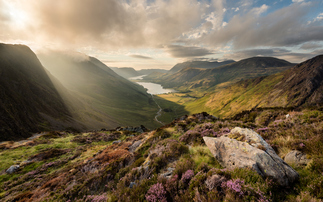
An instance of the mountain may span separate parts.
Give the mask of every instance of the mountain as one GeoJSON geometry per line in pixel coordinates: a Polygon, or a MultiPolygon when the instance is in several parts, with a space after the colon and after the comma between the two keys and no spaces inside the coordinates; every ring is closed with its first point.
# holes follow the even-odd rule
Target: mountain
{"type": "Polygon", "coordinates": [[[119,68],[115,67],[111,67],[112,70],[119,75],[127,79],[132,78],[130,77],[135,77],[143,75],[148,75],[154,73],[165,73],[169,70],[159,69],[146,69],[138,70],[138,71],[133,68],[129,67],[125,67],[119,68]]]}
{"type": "Polygon", "coordinates": [[[321,105],[323,101],[323,55],[320,55],[311,59],[301,63],[283,72],[268,76],[245,80],[232,85],[224,90],[209,94],[195,102],[188,104],[192,107],[197,105],[206,107],[208,111],[221,116],[230,116],[245,110],[249,110],[256,107],[293,107],[313,105],[321,105]]]}
{"type": "Polygon", "coordinates": [[[19,45],[14,45],[0,44],[0,104],[0,141],[7,140],[14,140],[29,137],[31,133],[35,133],[42,130],[54,129],[58,129],[62,130],[68,127],[80,128],[85,127],[73,119],[72,116],[59,93],[57,91],[48,74],[36,56],[27,46],[19,45]]]}
{"type": "Polygon", "coordinates": [[[112,70],[119,75],[123,77],[129,79],[127,78],[139,76],[144,74],[141,74],[134,69],[135,68],[127,67],[118,68],[116,67],[111,67],[112,70]]]}
{"type": "Polygon", "coordinates": [[[169,70],[161,69],[143,69],[136,71],[141,75],[148,75],[152,73],[158,72],[159,73],[167,73],[168,71],[169,70]]]}
{"type": "Polygon", "coordinates": [[[219,84],[228,82],[228,84],[236,82],[240,80],[250,78],[254,78],[259,76],[268,75],[283,71],[293,66],[294,65],[284,60],[279,59],[270,57],[253,57],[236,62],[221,66],[210,69],[200,68],[194,68],[190,67],[182,69],[174,74],[169,75],[165,75],[159,78],[160,79],[156,81],[160,83],[165,87],[170,88],[179,87],[194,88],[201,87],[208,88],[219,84]]]}
{"type": "Polygon", "coordinates": [[[194,67],[206,69],[209,69],[217,67],[228,64],[236,62],[233,60],[226,60],[228,61],[218,62],[200,61],[189,61],[181,63],[176,64],[175,66],[168,71],[168,74],[173,74],[181,70],[182,69],[190,67],[194,67]]]}
{"type": "MultiPolygon", "coordinates": [[[[149,95],[143,87],[128,80],[118,75],[112,70],[104,64],[95,58],[80,54],[75,53],[57,52],[51,52],[47,54],[38,54],[41,61],[51,74],[56,77],[63,86],[76,95],[79,99],[84,101],[96,111],[98,111],[110,117],[113,117],[113,121],[121,125],[138,125],[142,124],[150,128],[158,127],[158,123],[154,121],[154,117],[158,109],[150,94],[149,95]]],[[[87,113],[83,112],[83,117],[87,117],[87,113]]]]}

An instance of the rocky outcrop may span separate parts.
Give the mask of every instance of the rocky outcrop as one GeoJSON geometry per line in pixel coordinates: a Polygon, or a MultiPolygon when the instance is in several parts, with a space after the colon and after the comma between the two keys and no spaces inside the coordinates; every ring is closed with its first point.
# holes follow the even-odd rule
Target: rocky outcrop
{"type": "Polygon", "coordinates": [[[129,127],[119,127],[115,129],[118,131],[125,131],[136,132],[141,133],[150,131],[144,126],[142,125],[138,127],[127,126],[129,127]]]}
{"type": "Polygon", "coordinates": [[[311,160],[306,157],[306,154],[302,153],[303,152],[296,150],[292,150],[294,151],[289,152],[285,157],[284,159],[286,163],[291,164],[289,165],[302,166],[306,166],[310,161],[311,160]]]}
{"type": "Polygon", "coordinates": [[[210,151],[223,167],[230,168],[250,168],[258,172],[261,176],[271,178],[282,186],[287,186],[289,185],[299,178],[298,173],[293,169],[278,156],[269,144],[264,141],[262,137],[252,130],[236,127],[228,134],[222,136],[218,138],[204,137],[203,138],[210,151]]]}
{"type": "Polygon", "coordinates": [[[14,173],[18,171],[20,167],[19,165],[13,165],[9,167],[6,171],[6,173],[10,174],[14,173]]]}

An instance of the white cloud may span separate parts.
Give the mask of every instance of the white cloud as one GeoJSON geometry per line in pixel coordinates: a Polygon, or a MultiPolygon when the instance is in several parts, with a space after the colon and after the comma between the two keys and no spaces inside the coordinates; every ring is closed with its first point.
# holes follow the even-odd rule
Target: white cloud
{"type": "Polygon", "coordinates": [[[292,0],[293,3],[300,3],[304,1],[305,0],[292,0]]]}
{"type": "Polygon", "coordinates": [[[257,7],[252,9],[251,12],[252,12],[256,15],[258,16],[267,11],[269,7],[268,5],[264,4],[260,7],[257,7]]]}

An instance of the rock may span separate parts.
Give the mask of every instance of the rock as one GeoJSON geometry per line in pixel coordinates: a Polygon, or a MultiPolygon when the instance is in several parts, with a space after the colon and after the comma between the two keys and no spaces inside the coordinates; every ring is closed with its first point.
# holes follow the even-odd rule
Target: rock
{"type": "Polygon", "coordinates": [[[167,167],[167,172],[161,174],[162,177],[169,178],[172,176],[173,172],[175,169],[176,168],[169,167],[168,169],[167,167]]]}
{"type": "Polygon", "coordinates": [[[290,114],[285,115],[286,117],[286,119],[290,118],[290,114]]]}
{"type": "Polygon", "coordinates": [[[130,182],[129,188],[134,188],[132,187],[136,185],[136,183],[135,182],[130,182]]]}
{"type": "Polygon", "coordinates": [[[129,152],[133,152],[131,153],[135,152],[136,149],[141,145],[142,141],[143,140],[137,140],[139,141],[135,141],[129,148],[129,152]]]}
{"type": "Polygon", "coordinates": [[[116,144],[121,143],[121,140],[116,140],[118,141],[113,141],[112,144],[116,144]]]}
{"type": "Polygon", "coordinates": [[[303,153],[297,150],[292,150],[294,151],[289,152],[285,157],[284,159],[286,163],[297,166],[306,166],[310,161],[310,159],[307,159],[306,154],[303,153]]]}
{"type": "Polygon", "coordinates": [[[204,137],[203,138],[210,151],[223,167],[232,168],[249,168],[254,170],[262,176],[271,178],[282,186],[287,186],[289,185],[299,178],[298,173],[293,169],[277,155],[270,145],[264,141],[262,137],[255,132],[249,129],[245,129],[236,127],[228,134],[222,136],[218,138],[204,137]]]}
{"type": "Polygon", "coordinates": [[[14,173],[19,170],[20,166],[18,165],[13,165],[9,167],[6,171],[6,173],[10,174],[14,173]]]}

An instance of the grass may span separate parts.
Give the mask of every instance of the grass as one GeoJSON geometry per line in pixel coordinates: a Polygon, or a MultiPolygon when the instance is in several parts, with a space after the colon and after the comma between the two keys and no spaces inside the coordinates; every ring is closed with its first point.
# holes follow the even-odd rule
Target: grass
{"type": "Polygon", "coordinates": [[[1,200],[10,201],[27,197],[39,200],[46,200],[36,193],[41,193],[50,201],[82,200],[85,196],[108,196],[108,201],[142,201],[147,200],[146,195],[152,186],[159,182],[164,187],[166,200],[181,201],[193,201],[197,196],[206,200],[216,199],[223,201],[254,201],[262,199],[267,199],[271,201],[316,201],[323,198],[323,155],[323,140],[320,135],[323,130],[323,120],[320,115],[321,111],[317,109],[304,109],[298,112],[287,109],[259,109],[241,115],[233,119],[222,120],[210,119],[205,117],[201,119],[202,114],[189,116],[183,120],[174,122],[167,126],[146,134],[141,134],[129,132],[103,131],[42,137],[36,140],[34,145],[23,145],[17,148],[10,148],[0,151],[0,167],[3,171],[13,164],[45,153],[67,151],[67,153],[37,159],[29,164],[23,165],[18,172],[10,175],[2,172],[0,176],[0,194],[1,200]],[[202,134],[213,136],[213,132],[219,135],[237,126],[253,128],[276,150],[278,155],[282,157],[292,150],[297,149],[307,154],[312,160],[307,166],[294,167],[300,175],[300,180],[288,188],[282,188],[270,180],[262,178],[254,171],[247,169],[237,169],[233,170],[222,168],[202,141],[198,141],[202,134]],[[144,137],[150,137],[133,153],[128,152],[129,146],[144,137]],[[169,168],[174,169],[172,174],[168,178],[160,177],[162,173],[168,172],[169,168]],[[112,144],[114,140],[121,140],[120,144],[112,144]],[[232,183],[240,189],[231,189],[232,183]],[[134,188],[129,188],[130,183],[135,183],[134,188]],[[193,134],[184,138],[185,134],[193,134]],[[288,112],[290,117],[286,118],[288,112]]]}

